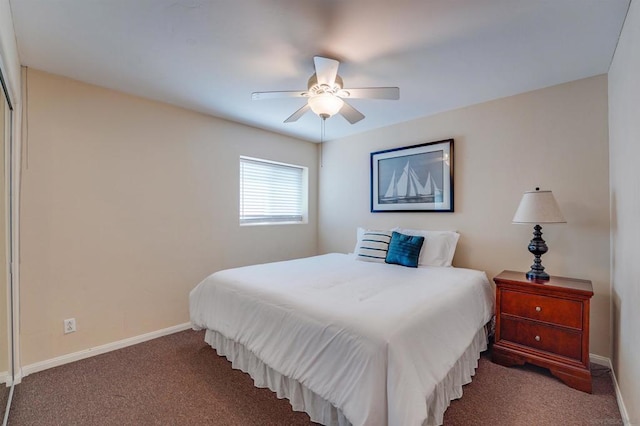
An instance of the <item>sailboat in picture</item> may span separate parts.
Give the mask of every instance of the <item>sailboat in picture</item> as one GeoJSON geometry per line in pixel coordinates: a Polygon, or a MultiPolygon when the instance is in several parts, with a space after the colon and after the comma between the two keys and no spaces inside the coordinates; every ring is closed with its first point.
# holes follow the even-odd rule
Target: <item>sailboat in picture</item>
{"type": "Polygon", "coordinates": [[[402,174],[396,179],[396,170],[393,171],[392,178],[386,191],[379,201],[382,203],[425,203],[442,202],[442,190],[436,184],[435,180],[433,180],[429,171],[425,185],[421,184],[415,170],[410,166],[410,162],[408,161],[403,169],[402,174]]]}

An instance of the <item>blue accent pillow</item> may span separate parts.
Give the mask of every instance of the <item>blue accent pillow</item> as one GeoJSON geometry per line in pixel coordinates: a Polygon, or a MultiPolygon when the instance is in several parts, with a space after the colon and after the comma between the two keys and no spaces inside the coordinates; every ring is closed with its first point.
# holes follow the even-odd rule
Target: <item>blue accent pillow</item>
{"type": "Polygon", "coordinates": [[[385,263],[398,264],[404,266],[417,268],[420,251],[424,242],[424,236],[410,236],[393,231],[385,261],[385,263]]]}

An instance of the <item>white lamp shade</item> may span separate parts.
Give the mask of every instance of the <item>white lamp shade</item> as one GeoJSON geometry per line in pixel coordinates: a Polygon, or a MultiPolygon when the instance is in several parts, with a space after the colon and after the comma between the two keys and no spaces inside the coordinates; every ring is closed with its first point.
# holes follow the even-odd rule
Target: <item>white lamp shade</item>
{"type": "Polygon", "coordinates": [[[308,104],[312,111],[316,114],[322,117],[327,118],[332,116],[339,112],[345,102],[339,97],[329,93],[322,93],[317,95],[313,96],[308,99],[308,104]]]}
{"type": "Polygon", "coordinates": [[[537,191],[528,191],[524,193],[519,206],[513,218],[513,223],[532,223],[536,224],[545,223],[566,223],[558,205],[551,191],[537,191]]]}

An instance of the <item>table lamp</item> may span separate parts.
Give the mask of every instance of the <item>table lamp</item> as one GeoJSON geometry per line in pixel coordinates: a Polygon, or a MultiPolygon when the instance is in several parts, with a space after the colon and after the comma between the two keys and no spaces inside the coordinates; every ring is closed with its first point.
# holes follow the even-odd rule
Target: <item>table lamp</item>
{"type": "Polygon", "coordinates": [[[551,190],[541,190],[537,187],[534,191],[529,191],[525,192],[512,221],[515,224],[535,224],[534,228],[533,237],[528,246],[529,251],[534,255],[534,261],[530,271],[526,273],[527,279],[534,280],[549,280],[550,276],[545,272],[541,262],[541,256],[548,251],[548,247],[542,238],[541,223],[566,223],[551,190]]]}

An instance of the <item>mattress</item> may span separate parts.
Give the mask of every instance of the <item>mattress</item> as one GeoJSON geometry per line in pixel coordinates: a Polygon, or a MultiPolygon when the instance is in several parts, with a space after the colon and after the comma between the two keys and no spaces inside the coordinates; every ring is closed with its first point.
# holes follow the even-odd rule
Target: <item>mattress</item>
{"type": "Polygon", "coordinates": [[[339,415],[354,425],[417,425],[442,422],[442,416],[451,398],[461,396],[461,386],[469,375],[470,365],[477,361],[478,351],[485,345],[483,327],[493,315],[493,292],[486,275],[481,271],[447,267],[407,268],[403,266],[356,261],[352,255],[334,254],[227,270],[210,275],[190,293],[190,312],[193,328],[211,330],[219,346],[229,347],[235,345],[248,357],[261,362],[266,370],[294,383],[335,407],[339,415]]]}

